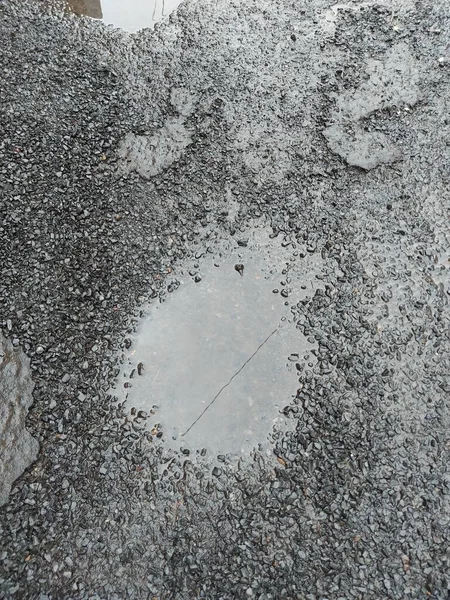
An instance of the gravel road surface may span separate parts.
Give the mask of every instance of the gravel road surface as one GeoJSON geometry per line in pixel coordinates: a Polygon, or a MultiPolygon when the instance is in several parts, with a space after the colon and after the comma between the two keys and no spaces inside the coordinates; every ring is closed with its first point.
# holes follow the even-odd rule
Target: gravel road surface
{"type": "Polygon", "coordinates": [[[37,459],[8,490],[0,489],[0,598],[88,598],[316,600],[450,599],[450,328],[450,8],[447,0],[353,1],[337,5],[325,0],[186,0],[167,22],[133,35],[47,7],[47,3],[4,0],[0,4],[0,304],[1,348],[26,353],[34,389],[23,438],[39,444],[37,459]],[[316,258],[322,266],[314,292],[289,306],[299,334],[314,346],[314,362],[299,361],[297,384],[283,404],[292,425],[273,445],[273,459],[256,450],[237,464],[226,457],[209,465],[183,454],[166,463],[164,443],[146,425],[146,414],[133,419],[108,394],[120,370],[119,354],[129,346],[143,303],[177,293],[171,272],[199,247],[206,249],[222,237],[237,239],[259,226],[269,227],[275,244],[292,249],[298,263],[316,258]]]}

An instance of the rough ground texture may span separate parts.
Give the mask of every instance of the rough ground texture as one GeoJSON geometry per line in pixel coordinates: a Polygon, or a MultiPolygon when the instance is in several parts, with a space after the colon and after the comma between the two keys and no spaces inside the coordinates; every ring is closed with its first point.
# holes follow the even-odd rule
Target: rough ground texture
{"type": "Polygon", "coordinates": [[[20,348],[16,348],[0,334],[0,478],[0,506],[7,501],[12,484],[36,458],[38,450],[37,441],[31,437],[25,426],[25,421],[28,409],[33,400],[32,397],[33,383],[29,373],[29,361],[20,348]]]}
{"type": "Polygon", "coordinates": [[[448,3],[437,0],[395,3],[353,2],[333,8],[327,0],[222,0],[189,2],[165,25],[130,38],[96,23],[56,16],[19,0],[6,0],[0,4],[1,122],[0,157],[0,322],[5,336],[17,338],[30,359],[35,388],[27,428],[40,444],[39,458],[16,483],[0,515],[0,597],[85,598],[231,599],[448,598],[450,593],[449,408],[449,283],[450,19],[448,3]],[[318,345],[316,366],[302,365],[296,399],[284,411],[294,419],[293,432],[277,443],[278,468],[266,463],[257,453],[237,469],[227,464],[211,473],[188,459],[161,476],[159,446],[112,407],[106,391],[118,370],[114,353],[125,341],[141,297],[170,284],[164,274],[205,231],[238,230],[256,216],[268,221],[280,239],[293,241],[300,255],[316,253],[338,267],[312,297],[292,307],[300,330],[318,345]],[[232,223],[226,214],[237,201],[240,210],[232,223]]]}

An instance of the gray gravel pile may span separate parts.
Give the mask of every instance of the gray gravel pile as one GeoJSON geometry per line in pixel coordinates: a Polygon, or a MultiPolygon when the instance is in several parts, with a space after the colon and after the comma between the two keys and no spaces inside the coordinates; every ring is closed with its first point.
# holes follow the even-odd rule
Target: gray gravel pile
{"type": "Polygon", "coordinates": [[[27,467],[35,461],[38,453],[38,442],[32,438],[26,428],[26,419],[28,407],[32,404],[33,383],[30,376],[28,359],[21,350],[2,336],[0,336],[0,449],[1,453],[0,470],[0,506],[7,502],[11,486],[27,467]]]}
{"type": "Polygon", "coordinates": [[[347,598],[450,598],[449,412],[450,122],[448,117],[450,16],[446,2],[350,3],[340,8],[325,2],[231,0],[187,2],[164,26],[130,37],[92,22],[42,12],[40,6],[9,0],[0,5],[0,54],[4,72],[0,93],[2,128],[0,144],[0,319],[5,337],[17,338],[30,359],[35,387],[27,427],[40,444],[39,458],[14,485],[8,503],[0,509],[0,596],[5,597],[342,599],[347,598]],[[270,223],[280,244],[292,244],[300,262],[308,253],[320,255],[328,267],[316,295],[290,307],[301,332],[317,345],[315,363],[299,360],[297,397],[283,410],[293,421],[292,431],[275,442],[276,467],[257,452],[237,466],[227,460],[208,469],[186,455],[163,466],[163,446],[109,401],[108,390],[118,372],[117,350],[127,344],[141,300],[170,288],[172,265],[187,254],[193,240],[207,248],[212,237],[226,230],[236,236],[255,217],[270,223]]]}

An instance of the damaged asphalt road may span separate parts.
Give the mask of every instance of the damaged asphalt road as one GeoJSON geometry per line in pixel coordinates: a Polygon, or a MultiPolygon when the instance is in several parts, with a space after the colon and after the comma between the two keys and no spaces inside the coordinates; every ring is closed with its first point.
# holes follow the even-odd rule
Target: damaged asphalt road
{"type": "Polygon", "coordinates": [[[0,594],[1,598],[316,599],[447,599],[450,593],[449,407],[450,129],[449,111],[450,17],[447,1],[355,2],[333,6],[329,1],[189,0],[164,25],[132,35],[18,0],[0,3],[0,114],[0,323],[3,337],[27,355],[35,389],[25,428],[40,445],[37,459],[14,484],[0,511],[0,594]],[[315,344],[315,362],[299,364],[297,389],[284,402],[293,426],[275,445],[276,465],[257,450],[237,467],[231,460],[209,469],[185,454],[163,467],[164,447],[149,431],[135,425],[108,394],[120,370],[117,358],[135,328],[141,303],[172,288],[171,269],[189,256],[193,243],[207,248],[220,235],[240,238],[257,221],[269,226],[280,245],[289,243],[300,261],[315,255],[325,264],[315,293],[290,306],[299,333],[315,344]]]}

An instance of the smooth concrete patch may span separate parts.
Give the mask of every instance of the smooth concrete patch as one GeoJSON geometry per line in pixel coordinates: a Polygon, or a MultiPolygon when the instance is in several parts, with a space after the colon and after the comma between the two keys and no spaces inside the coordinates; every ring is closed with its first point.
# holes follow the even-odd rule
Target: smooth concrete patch
{"type": "Polygon", "coordinates": [[[401,151],[396,145],[392,143],[386,135],[380,132],[374,132],[368,133],[358,128],[353,129],[348,127],[349,131],[345,131],[341,126],[335,125],[326,129],[323,133],[328,143],[330,150],[343,157],[349,165],[356,166],[366,170],[372,169],[382,164],[391,164],[401,159],[401,151]]]}
{"type": "Polygon", "coordinates": [[[416,60],[405,43],[399,42],[380,59],[366,61],[366,79],[355,89],[351,89],[334,96],[336,104],[332,119],[333,123],[322,132],[331,151],[340,156],[350,165],[370,170],[384,164],[391,164],[401,159],[402,155],[400,147],[384,133],[377,129],[377,112],[392,109],[410,110],[419,101],[419,69],[416,60]],[[371,117],[370,127],[364,122],[371,117]]]}
{"type": "Polygon", "coordinates": [[[146,132],[140,135],[130,132],[123,138],[118,150],[118,154],[122,171],[127,172],[135,171],[143,178],[148,179],[161,173],[181,158],[184,152],[192,142],[192,131],[186,122],[196,108],[196,98],[187,89],[174,87],[171,91],[170,100],[172,107],[179,115],[167,118],[164,126],[152,132],[146,132]]]}
{"type": "Polygon", "coordinates": [[[162,436],[166,444],[174,450],[207,450],[213,454],[241,455],[266,442],[274,427],[284,430],[287,424],[281,410],[291,403],[296,390],[298,364],[314,360],[311,351],[313,347],[298,331],[293,320],[290,307],[320,286],[315,276],[321,270],[321,261],[315,257],[306,256],[302,259],[292,255],[292,249],[282,248],[278,242],[267,239],[264,244],[239,246],[215,256],[209,255],[175,273],[179,288],[161,304],[150,305],[138,331],[124,365],[116,392],[130,409],[143,410],[150,414],[149,424],[155,437],[162,436]]]}
{"type": "Polygon", "coordinates": [[[149,136],[143,135],[136,135],[130,132],[125,136],[119,149],[119,157],[123,160],[122,165],[125,172],[135,171],[147,179],[160,173],[166,169],[173,163],[181,158],[184,150],[189,146],[192,141],[191,132],[184,126],[184,118],[169,118],[167,122],[162,129],[149,136]]]}

